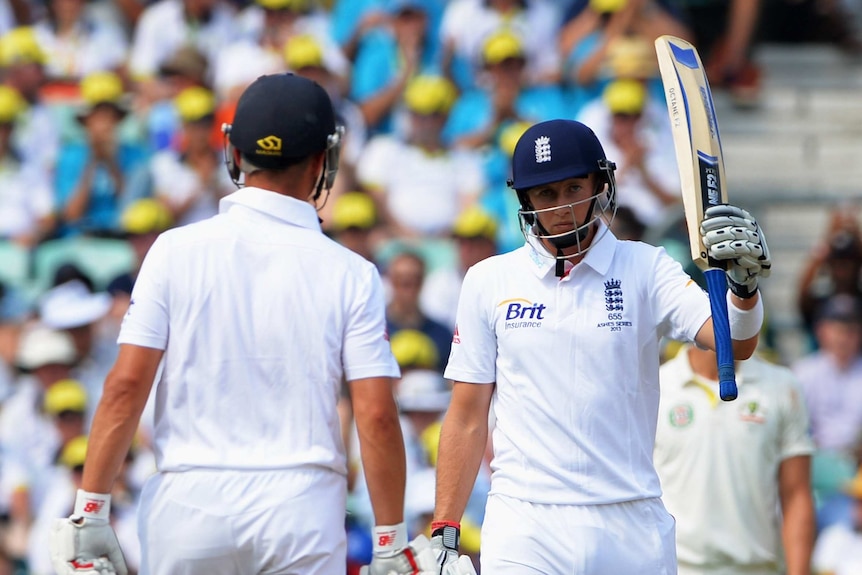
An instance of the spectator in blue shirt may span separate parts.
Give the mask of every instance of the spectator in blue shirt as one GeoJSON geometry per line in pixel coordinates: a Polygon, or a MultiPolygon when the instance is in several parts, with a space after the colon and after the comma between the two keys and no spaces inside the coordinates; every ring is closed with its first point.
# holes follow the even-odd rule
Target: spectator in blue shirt
{"type": "Polygon", "coordinates": [[[84,104],[77,116],[87,134],[84,142],[68,142],[61,147],[55,175],[55,188],[62,218],[63,236],[84,233],[98,235],[115,235],[120,231],[119,218],[124,206],[138,198],[149,194],[147,171],[148,151],[142,144],[121,141],[118,135],[118,126],[128,112],[125,104],[122,82],[118,76],[109,72],[98,72],[85,77],[81,83],[81,93],[84,104]]]}
{"type": "Polygon", "coordinates": [[[360,106],[370,134],[395,132],[399,131],[394,116],[401,102],[405,87],[411,77],[425,73],[436,73],[439,69],[439,43],[430,26],[430,7],[438,0],[390,0],[387,8],[389,15],[386,25],[375,28],[362,39],[354,65],[350,96],[360,106]]]}
{"type": "Polygon", "coordinates": [[[452,110],[444,135],[447,140],[453,144],[473,148],[479,148],[493,142],[501,129],[513,122],[523,121],[531,124],[555,118],[566,117],[567,106],[561,88],[555,84],[528,85],[526,74],[527,57],[524,44],[517,34],[506,28],[501,28],[489,36],[483,43],[481,55],[483,67],[477,87],[462,94],[452,110]]]}

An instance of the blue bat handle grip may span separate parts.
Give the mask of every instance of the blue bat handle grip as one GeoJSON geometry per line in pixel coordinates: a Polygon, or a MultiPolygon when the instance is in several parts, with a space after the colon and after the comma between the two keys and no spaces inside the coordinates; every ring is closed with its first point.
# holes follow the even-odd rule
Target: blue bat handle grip
{"type": "Polygon", "coordinates": [[[712,315],[718,367],[720,398],[725,401],[731,401],[737,398],[738,393],[735,376],[733,351],[728,316],[726,297],[727,284],[724,270],[712,268],[703,272],[706,280],[712,315]]]}

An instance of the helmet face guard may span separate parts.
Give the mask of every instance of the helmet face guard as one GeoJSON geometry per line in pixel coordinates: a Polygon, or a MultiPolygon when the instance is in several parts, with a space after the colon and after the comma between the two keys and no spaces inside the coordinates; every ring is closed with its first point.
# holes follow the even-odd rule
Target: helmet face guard
{"type": "Polygon", "coordinates": [[[598,220],[603,220],[607,227],[600,234],[606,233],[616,215],[616,186],[614,174],[615,164],[606,160],[598,160],[599,181],[594,192],[590,197],[576,202],[539,209],[533,207],[524,189],[517,192],[521,207],[518,212],[521,230],[528,242],[532,240],[546,241],[556,248],[555,259],[559,260],[586,253],[600,236],[595,237],[588,245],[586,241],[590,232],[598,220]],[[553,235],[545,229],[540,222],[540,215],[566,209],[570,210],[575,226],[573,230],[553,235]],[[576,208],[587,203],[591,204],[583,222],[578,222],[575,216],[576,208]],[[576,248],[574,253],[563,254],[562,249],[576,248]]]}
{"type": "Polygon", "coordinates": [[[607,160],[602,146],[595,134],[589,127],[577,121],[557,119],[538,123],[527,129],[517,142],[512,157],[512,178],[508,184],[516,191],[520,205],[519,216],[522,230],[528,242],[532,239],[540,240],[556,249],[555,259],[561,260],[584,253],[592,243],[588,240],[590,232],[600,217],[609,225],[615,215],[616,203],[615,164],[607,160]],[[598,182],[592,196],[574,203],[536,210],[529,199],[528,190],[572,178],[582,178],[592,173],[598,174],[598,182]],[[551,234],[542,225],[539,215],[557,210],[571,209],[575,229],[561,234],[551,234]],[[587,216],[580,222],[574,219],[576,208],[588,202],[587,216]],[[577,248],[575,253],[563,254],[563,250],[577,248]]]}
{"type": "Polygon", "coordinates": [[[340,154],[345,132],[345,126],[341,124],[337,124],[334,132],[327,137],[327,145],[325,151],[324,182],[324,188],[328,191],[332,188],[339,168],[340,154]]]}

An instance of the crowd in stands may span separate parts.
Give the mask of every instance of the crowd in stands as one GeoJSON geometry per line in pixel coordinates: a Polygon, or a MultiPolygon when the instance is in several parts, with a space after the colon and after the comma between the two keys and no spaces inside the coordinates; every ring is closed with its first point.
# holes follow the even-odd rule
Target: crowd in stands
{"type": "MultiPolygon", "coordinates": [[[[318,206],[325,233],[378,265],[386,284],[388,330],[403,376],[396,390],[403,417],[408,457],[407,518],[414,532],[425,530],[432,510],[436,440],[450,392],[442,374],[450,350],[460,281],[471,264],[523,244],[516,195],[508,188],[509,162],[517,138],[533,123],[554,118],[579,119],[594,129],[617,168],[619,208],[613,231],[623,239],[642,239],[646,230],[678,217],[680,183],[652,40],[663,33],[684,37],[701,44],[715,89],[726,89],[740,107],[758,104],[760,73],[752,54],[759,1],[609,0],[0,0],[0,575],[51,574],[47,540],[51,519],[69,514],[81,476],[88,427],[105,376],[117,352],[116,338],[141,262],[159,232],[216,215],[220,199],[237,189],[224,166],[222,122],[230,122],[239,94],[259,75],[288,71],[314,79],[328,90],[346,134],[333,193],[318,206]]],[[[820,530],[844,528],[817,549],[825,574],[850,545],[862,546],[851,525],[860,522],[861,476],[852,481],[862,457],[862,244],[858,214],[841,209],[800,282],[799,312],[811,339],[811,354],[793,363],[809,407],[813,437],[823,457],[814,457],[820,530]]],[[[142,483],[154,470],[147,423],[143,423],[113,494],[114,520],[129,566],[139,565],[134,508],[142,483]]],[[[348,574],[370,560],[369,511],[360,468],[352,471],[348,574]]],[[[462,550],[476,555],[490,472],[490,450],[463,522],[462,550]]],[[[838,2],[815,2],[829,6],[819,37],[854,51],[854,35],[838,25],[838,2]]],[[[355,465],[357,444],[349,424],[349,398],[344,397],[345,443],[355,465]]]]}

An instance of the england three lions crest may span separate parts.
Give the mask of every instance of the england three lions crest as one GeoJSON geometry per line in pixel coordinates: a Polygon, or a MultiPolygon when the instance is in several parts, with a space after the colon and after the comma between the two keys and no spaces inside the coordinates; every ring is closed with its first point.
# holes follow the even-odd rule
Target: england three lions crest
{"type": "Polygon", "coordinates": [[[605,307],[607,312],[622,312],[624,308],[623,301],[623,293],[620,280],[611,278],[604,283],[605,288],[604,292],[605,300],[605,307]]]}
{"type": "Polygon", "coordinates": [[[623,319],[624,303],[624,298],[621,279],[610,278],[608,281],[604,282],[604,298],[605,310],[607,313],[607,321],[598,322],[597,327],[607,329],[612,332],[621,332],[623,327],[630,327],[632,323],[623,319]]]}

